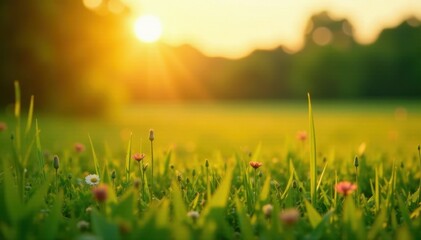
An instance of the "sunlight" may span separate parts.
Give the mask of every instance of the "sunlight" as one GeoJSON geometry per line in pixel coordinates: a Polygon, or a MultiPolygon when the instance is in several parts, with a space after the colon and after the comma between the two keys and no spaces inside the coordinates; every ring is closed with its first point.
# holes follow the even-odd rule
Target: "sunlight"
{"type": "Polygon", "coordinates": [[[160,39],[162,32],[162,26],[161,22],[159,18],[153,15],[144,15],[140,17],[135,21],[134,30],[134,32],[137,38],[142,41],[148,43],[152,43],[157,41],[160,39]]]}

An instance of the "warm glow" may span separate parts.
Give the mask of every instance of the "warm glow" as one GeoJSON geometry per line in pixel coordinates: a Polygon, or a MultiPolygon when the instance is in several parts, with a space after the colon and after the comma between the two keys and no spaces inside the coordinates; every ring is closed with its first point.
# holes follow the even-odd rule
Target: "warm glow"
{"type": "MultiPolygon", "coordinates": [[[[145,12],[152,12],[158,15],[165,28],[165,34],[162,38],[162,42],[176,46],[187,44],[192,45],[208,56],[219,56],[233,58],[241,58],[257,49],[273,49],[281,46],[289,52],[297,52],[305,46],[305,32],[308,20],[313,15],[326,10],[336,21],[346,17],[352,26],[352,31],[347,31],[360,43],[370,43],[376,40],[383,29],[396,26],[411,16],[421,19],[421,0],[415,0],[327,0],[323,1],[305,0],[268,0],[264,1],[254,0],[221,0],[207,1],[187,0],[179,1],[157,0],[122,0],[135,15],[145,12]]],[[[323,32],[316,33],[316,40],[329,40],[329,33],[323,32]]]]}
{"type": "Polygon", "coordinates": [[[148,43],[156,42],[161,37],[162,31],[162,27],[161,22],[158,17],[151,15],[143,15],[136,20],[134,27],[134,31],[137,38],[142,41],[148,43]]]}
{"type": "Polygon", "coordinates": [[[99,7],[102,3],[102,0],[83,0],[83,2],[84,6],[90,9],[94,9],[99,7]]]}

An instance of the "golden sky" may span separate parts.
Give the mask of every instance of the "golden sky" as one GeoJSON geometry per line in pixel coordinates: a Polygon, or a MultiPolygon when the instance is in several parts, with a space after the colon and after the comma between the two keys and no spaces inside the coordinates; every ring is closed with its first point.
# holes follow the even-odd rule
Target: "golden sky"
{"type": "Polygon", "coordinates": [[[144,14],[152,14],[157,16],[161,19],[163,30],[161,41],[173,45],[190,44],[209,56],[220,56],[232,58],[237,58],[245,56],[256,49],[270,49],[282,45],[291,50],[296,51],[303,47],[303,34],[308,18],[312,15],[325,10],[335,19],[348,18],[355,28],[354,36],[359,43],[369,43],[374,42],[382,29],[395,26],[399,24],[410,16],[414,16],[421,20],[421,0],[121,0],[132,9],[134,17],[144,14]]]}

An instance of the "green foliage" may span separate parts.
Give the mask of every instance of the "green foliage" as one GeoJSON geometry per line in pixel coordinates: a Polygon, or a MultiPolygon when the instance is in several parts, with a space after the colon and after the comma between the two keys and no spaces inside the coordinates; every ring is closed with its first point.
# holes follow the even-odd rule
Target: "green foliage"
{"type": "MultiPolygon", "coordinates": [[[[157,145],[155,159],[156,169],[154,195],[148,185],[150,179],[143,168],[152,159],[144,158],[138,172],[131,165],[132,137],[128,137],[115,153],[95,149],[90,136],[91,153],[69,151],[58,142],[57,154],[61,160],[59,169],[53,169],[50,158],[41,146],[41,139],[48,128],[41,133],[37,122],[23,136],[20,149],[15,140],[10,144],[1,145],[0,187],[0,239],[80,239],[92,237],[103,239],[284,239],[413,239],[420,235],[421,213],[419,194],[419,177],[417,152],[397,154],[407,166],[398,166],[392,161],[391,152],[378,146],[384,152],[367,154],[360,158],[358,186],[359,191],[346,194],[336,191],[335,187],[338,182],[355,179],[355,170],[351,156],[347,161],[340,161],[341,154],[332,153],[323,165],[317,166],[313,114],[309,95],[309,107],[310,137],[307,142],[287,143],[282,146],[282,152],[278,148],[262,151],[264,144],[258,144],[253,153],[236,151],[234,157],[218,154],[208,160],[191,161],[192,154],[157,145]],[[93,169],[101,176],[100,186],[88,186],[84,180],[85,173],[93,169]],[[249,166],[250,161],[264,162],[257,170],[249,166]],[[282,216],[290,208],[298,211],[298,215],[282,216]],[[117,171],[111,179],[109,168],[117,171]]],[[[51,149],[54,144],[42,144],[47,149],[51,149]]],[[[344,155],[350,156],[355,155],[345,151],[344,155]]]]}

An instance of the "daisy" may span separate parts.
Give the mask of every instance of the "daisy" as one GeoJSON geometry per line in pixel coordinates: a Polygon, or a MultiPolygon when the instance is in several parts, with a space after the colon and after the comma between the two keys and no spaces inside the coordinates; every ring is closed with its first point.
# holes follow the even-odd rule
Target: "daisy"
{"type": "Polygon", "coordinates": [[[94,186],[99,184],[100,179],[98,175],[94,174],[89,174],[89,175],[85,177],[85,180],[88,185],[94,186]]]}

